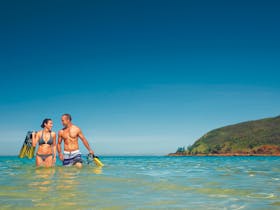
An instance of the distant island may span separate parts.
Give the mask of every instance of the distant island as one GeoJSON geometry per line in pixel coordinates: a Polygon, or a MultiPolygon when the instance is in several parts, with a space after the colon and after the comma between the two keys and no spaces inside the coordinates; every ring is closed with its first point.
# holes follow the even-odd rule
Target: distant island
{"type": "Polygon", "coordinates": [[[175,153],[170,153],[169,156],[280,156],[280,116],[277,117],[245,122],[216,129],[213,130],[207,133],[197,140],[193,145],[189,146],[185,149],[185,147],[179,147],[175,153]]]}

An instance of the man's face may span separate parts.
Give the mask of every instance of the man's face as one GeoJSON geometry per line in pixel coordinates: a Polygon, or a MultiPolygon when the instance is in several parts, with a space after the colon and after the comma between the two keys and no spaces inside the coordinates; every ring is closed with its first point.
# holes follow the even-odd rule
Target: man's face
{"type": "Polygon", "coordinates": [[[68,125],[70,121],[67,116],[62,116],[61,121],[62,121],[62,125],[66,127],[68,125]]]}

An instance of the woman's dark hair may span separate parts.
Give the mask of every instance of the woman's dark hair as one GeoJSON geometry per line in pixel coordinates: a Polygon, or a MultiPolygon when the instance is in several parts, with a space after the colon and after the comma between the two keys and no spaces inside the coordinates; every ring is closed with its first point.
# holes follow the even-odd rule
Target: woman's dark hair
{"type": "Polygon", "coordinates": [[[45,119],[44,119],[41,125],[41,128],[44,128],[45,127],[45,123],[46,124],[50,121],[52,120],[48,118],[47,118],[45,119]]]}

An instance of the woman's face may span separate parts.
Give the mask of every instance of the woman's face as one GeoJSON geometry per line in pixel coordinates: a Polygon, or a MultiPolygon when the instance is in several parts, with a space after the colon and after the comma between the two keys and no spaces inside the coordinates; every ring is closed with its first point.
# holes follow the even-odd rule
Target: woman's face
{"type": "Polygon", "coordinates": [[[46,123],[45,124],[45,128],[49,129],[47,130],[52,130],[53,124],[52,120],[50,120],[46,123]]]}

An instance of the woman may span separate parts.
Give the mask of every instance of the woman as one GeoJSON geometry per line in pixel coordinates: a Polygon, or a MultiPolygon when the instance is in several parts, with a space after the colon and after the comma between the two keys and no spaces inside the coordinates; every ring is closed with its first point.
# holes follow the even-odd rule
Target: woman
{"type": "Polygon", "coordinates": [[[52,132],[53,123],[51,119],[44,119],[41,126],[44,130],[39,131],[35,134],[36,133],[33,133],[32,140],[33,147],[37,147],[36,146],[38,142],[39,146],[36,155],[36,166],[41,166],[50,167],[55,165],[56,159],[56,136],[55,132],[52,132]]]}

